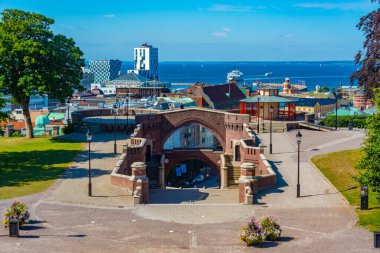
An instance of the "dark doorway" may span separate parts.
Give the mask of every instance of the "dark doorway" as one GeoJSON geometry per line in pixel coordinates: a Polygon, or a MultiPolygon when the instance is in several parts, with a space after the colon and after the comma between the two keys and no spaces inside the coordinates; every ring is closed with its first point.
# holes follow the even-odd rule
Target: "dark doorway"
{"type": "Polygon", "coordinates": [[[200,160],[187,160],[175,165],[170,171],[167,177],[167,186],[171,187],[182,188],[220,188],[220,182],[219,173],[213,169],[210,165],[200,160]]]}
{"type": "Polygon", "coordinates": [[[240,161],[241,160],[240,151],[240,145],[235,145],[235,161],[240,161]]]}
{"type": "Polygon", "coordinates": [[[151,146],[149,145],[147,145],[146,150],[146,162],[149,162],[151,159],[151,146]]]}

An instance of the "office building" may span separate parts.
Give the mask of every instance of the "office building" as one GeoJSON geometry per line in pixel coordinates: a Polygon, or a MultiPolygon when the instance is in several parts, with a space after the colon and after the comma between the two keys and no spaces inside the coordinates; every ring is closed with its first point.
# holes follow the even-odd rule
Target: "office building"
{"type": "Polygon", "coordinates": [[[119,60],[91,60],[89,63],[89,69],[94,75],[94,83],[98,83],[100,84],[114,79],[118,77],[121,69],[121,64],[123,63],[119,60]]]}
{"type": "Polygon", "coordinates": [[[134,69],[132,70],[128,70],[128,73],[134,72],[136,74],[148,78],[146,79],[157,80],[159,79],[158,72],[158,48],[154,48],[154,47],[145,43],[145,44],[141,45],[141,47],[135,48],[134,49],[134,69]]]}

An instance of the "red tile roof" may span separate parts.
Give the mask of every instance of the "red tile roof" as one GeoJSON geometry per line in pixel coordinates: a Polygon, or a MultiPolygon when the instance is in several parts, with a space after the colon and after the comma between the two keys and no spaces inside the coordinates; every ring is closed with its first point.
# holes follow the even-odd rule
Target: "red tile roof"
{"type": "Polygon", "coordinates": [[[214,104],[217,103],[222,103],[231,100],[240,100],[246,98],[246,96],[241,90],[235,83],[227,83],[227,84],[208,86],[203,88],[204,93],[207,94],[210,99],[214,104]],[[229,96],[226,94],[230,93],[230,95],[229,96]]]}

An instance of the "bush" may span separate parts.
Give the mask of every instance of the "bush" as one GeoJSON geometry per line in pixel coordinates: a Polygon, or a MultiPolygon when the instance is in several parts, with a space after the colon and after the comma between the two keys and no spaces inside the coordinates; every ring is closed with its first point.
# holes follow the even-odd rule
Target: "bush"
{"type": "MultiPolygon", "coordinates": [[[[366,120],[372,116],[356,115],[349,115],[345,116],[338,116],[337,119],[337,126],[340,127],[348,127],[349,123],[353,123],[353,127],[360,128],[366,128],[366,120]]],[[[335,127],[336,121],[336,116],[334,115],[329,115],[322,121],[324,126],[331,127],[335,127]]]]}
{"type": "Polygon", "coordinates": [[[28,223],[30,214],[28,210],[28,206],[25,204],[18,201],[14,201],[9,209],[5,209],[3,213],[3,219],[2,223],[7,227],[8,227],[11,220],[18,220],[20,225],[22,225],[28,223]]]}
{"type": "Polygon", "coordinates": [[[74,132],[74,128],[73,124],[70,123],[62,129],[63,134],[68,134],[74,132]]]}
{"type": "Polygon", "coordinates": [[[279,225],[277,220],[272,216],[268,216],[270,217],[265,217],[261,222],[262,227],[265,235],[266,240],[271,241],[276,241],[281,235],[281,230],[280,225],[279,225]]]}
{"type": "Polygon", "coordinates": [[[273,241],[278,240],[281,234],[281,230],[280,226],[277,220],[273,216],[265,217],[260,222],[253,216],[247,226],[243,226],[240,232],[240,239],[245,242],[246,242],[249,247],[253,245],[262,243],[266,241],[273,241]]]}
{"type": "Polygon", "coordinates": [[[12,137],[24,137],[26,136],[22,134],[18,131],[16,131],[12,133],[11,136],[12,137]]]}

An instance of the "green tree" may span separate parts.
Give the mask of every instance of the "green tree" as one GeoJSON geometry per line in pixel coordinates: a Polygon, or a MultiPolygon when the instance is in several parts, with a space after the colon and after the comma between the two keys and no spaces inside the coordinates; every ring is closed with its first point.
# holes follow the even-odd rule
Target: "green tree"
{"type": "Polygon", "coordinates": [[[330,90],[328,86],[326,85],[324,85],[324,86],[320,88],[320,92],[329,92],[330,90]]]}
{"type": "MultiPolygon", "coordinates": [[[[357,168],[363,171],[360,175],[356,177],[357,181],[362,185],[368,186],[372,188],[373,192],[377,195],[377,198],[380,198],[380,130],[380,110],[378,110],[376,114],[372,117],[368,117],[367,122],[367,126],[368,128],[366,134],[367,137],[363,145],[364,155],[357,166],[357,168]]],[[[375,105],[380,109],[380,88],[374,89],[375,100],[375,105]]]]}
{"type": "Polygon", "coordinates": [[[80,82],[83,73],[81,69],[84,65],[83,53],[75,44],[74,40],[61,35],[54,35],[50,28],[54,20],[40,14],[11,9],[7,9],[3,11],[0,23],[0,89],[4,89],[6,93],[11,94],[14,100],[21,105],[26,125],[28,138],[33,138],[33,132],[31,119],[29,109],[29,104],[31,96],[38,94],[63,101],[65,98],[70,97],[75,89],[82,90],[80,82]]]}
{"type": "MultiPolygon", "coordinates": [[[[380,8],[377,9],[362,17],[359,22],[357,26],[358,30],[360,30],[364,33],[365,39],[363,43],[363,49],[358,52],[355,57],[355,63],[360,67],[351,77],[351,82],[357,80],[359,85],[363,87],[367,93],[373,98],[374,96],[373,92],[373,88],[380,87],[380,20],[380,8]]],[[[380,4],[380,0],[371,0],[371,2],[376,2],[380,4]]]]}
{"type": "MultiPolygon", "coordinates": [[[[1,95],[0,93],[0,123],[3,121],[7,119],[8,119],[8,117],[7,113],[6,113],[2,111],[1,110],[1,109],[5,107],[5,105],[6,101],[1,97],[1,95]]],[[[0,124],[0,128],[1,128],[1,124],[0,124]]]]}

